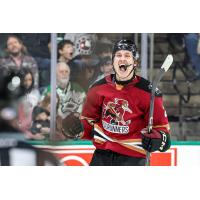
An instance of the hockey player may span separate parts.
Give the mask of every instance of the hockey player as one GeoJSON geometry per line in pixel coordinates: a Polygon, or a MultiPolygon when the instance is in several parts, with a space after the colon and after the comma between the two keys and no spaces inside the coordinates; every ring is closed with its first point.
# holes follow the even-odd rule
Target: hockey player
{"type": "Polygon", "coordinates": [[[38,166],[47,165],[61,165],[57,158],[52,154],[34,147],[25,141],[25,138],[23,138],[23,134],[18,130],[17,121],[17,100],[25,94],[24,90],[20,86],[21,79],[11,70],[7,69],[1,66],[0,81],[0,166],[29,166],[40,165],[38,166]]]}
{"type": "MultiPolygon", "coordinates": [[[[90,166],[129,166],[141,166],[145,165],[146,152],[165,151],[170,147],[170,141],[169,126],[166,112],[163,106],[162,95],[159,90],[156,91],[153,128],[150,134],[147,131],[150,103],[151,87],[151,83],[145,79],[137,75],[136,74],[136,68],[138,67],[139,57],[136,46],[131,40],[120,40],[114,45],[112,57],[112,61],[115,74],[107,76],[94,84],[88,92],[86,100],[83,109],[81,119],[84,129],[80,138],[92,140],[96,148],[90,166]]],[[[72,127],[73,131],[77,130],[72,127]]]]}

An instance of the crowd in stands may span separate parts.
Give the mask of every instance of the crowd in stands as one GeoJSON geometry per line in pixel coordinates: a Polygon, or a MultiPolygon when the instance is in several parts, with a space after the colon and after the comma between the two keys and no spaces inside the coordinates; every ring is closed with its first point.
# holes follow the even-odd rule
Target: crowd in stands
{"type": "Polygon", "coordinates": [[[168,41],[172,48],[176,50],[177,51],[182,51],[182,49],[185,53],[184,63],[183,67],[187,67],[191,68],[187,75],[190,79],[191,81],[200,79],[200,33],[169,33],[168,36],[168,41]]]}
{"type": "MultiPolygon", "coordinates": [[[[50,98],[51,94],[50,79],[51,58],[50,39],[50,34],[39,34],[33,33],[21,34],[0,34],[0,68],[6,68],[14,71],[21,81],[20,82],[21,86],[27,93],[19,100],[18,115],[15,126],[24,133],[27,139],[42,140],[49,138],[50,130],[50,98]]],[[[88,90],[94,82],[113,72],[112,67],[111,53],[112,51],[112,41],[108,38],[100,38],[95,34],[74,34],[62,34],[62,38],[58,40],[56,73],[57,85],[57,104],[56,135],[59,140],[64,140],[68,139],[62,132],[62,120],[72,112],[80,114],[82,110],[82,106],[88,90]]]]}
{"type": "MultiPolygon", "coordinates": [[[[42,140],[49,138],[50,130],[50,95],[51,89],[50,85],[51,61],[51,35],[47,33],[24,33],[10,34],[0,34],[0,68],[6,68],[15,72],[20,78],[21,87],[26,91],[26,95],[19,99],[18,114],[15,126],[24,133],[27,139],[42,140]]],[[[62,134],[62,121],[72,112],[80,114],[82,110],[82,106],[88,90],[95,82],[108,75],[113,73],[112,60],[111,61],[113,41],[119,39],[120,34],[114,38],[102,34],[76,33],[67,33],[65,34],[58,34],[57,47],[57,64],[56,68],[57,88],[57,105],[56,132],[58,140],[67,140],[66,136],[62,134]]],[[[200,72],[200,34],[196,33],[185,33],[183,34],[169,34],[169,42],[175,47],[185,48],[189,61],[192,65],[198,80],[200,72]]]]}

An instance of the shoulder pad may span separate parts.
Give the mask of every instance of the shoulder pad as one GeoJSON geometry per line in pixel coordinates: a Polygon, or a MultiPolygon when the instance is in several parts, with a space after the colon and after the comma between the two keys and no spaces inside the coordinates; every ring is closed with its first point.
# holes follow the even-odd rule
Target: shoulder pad
{"type": "MultiPolygon", "coordinates": [[[[140,81],[134,86],[149,93],[151,93],[152,87],[152,83],[145,79],[141,77],[140,81]]],[[[156,87],[155,96],[162,96],[162,92],[157,88],[156,87]]]]}

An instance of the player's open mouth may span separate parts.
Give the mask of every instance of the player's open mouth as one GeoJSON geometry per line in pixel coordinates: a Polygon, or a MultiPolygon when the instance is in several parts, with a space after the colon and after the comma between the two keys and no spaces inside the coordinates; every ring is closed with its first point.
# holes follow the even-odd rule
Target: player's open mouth
{"type": "Polygon", "coordinates": [[[120,64],[119,67],[120,71],[125,72],[129,66],[130,66],[132,65],[124,64],[120,64]]]}

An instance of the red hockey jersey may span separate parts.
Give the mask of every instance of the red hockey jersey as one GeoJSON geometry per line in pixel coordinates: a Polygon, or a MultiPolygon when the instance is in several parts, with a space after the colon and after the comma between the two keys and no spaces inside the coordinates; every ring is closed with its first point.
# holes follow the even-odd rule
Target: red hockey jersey
{"type": "MultiPolygon", "coordinates": [[[[125,86],[119,85],[112,81],[113,75],[110,75],[99,81],[93,85],[88,92],[86,100],[83,107],[81,118],[84,128],[83,139],[93,140],[93,143],[97,149],[108,149],[121,154],[136,157],[146,157],[146,152],[142,147],[140,130],[148,126],[148,121],[150,105],[151,86],[150,82],[143,78],[138,76],[125,86]]],[[[168,119],[163,104],[161,92],[157,88],[155,96],[153,128],[159,130],[169,133],[169,128],[168,119]]]]}

